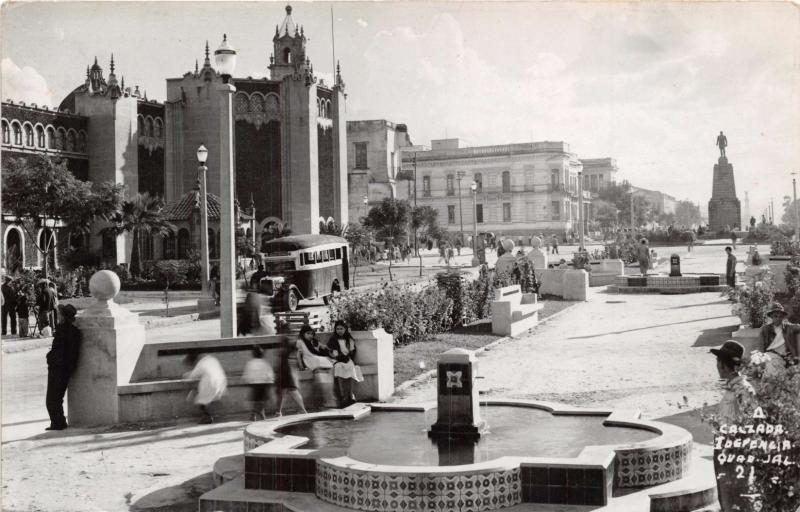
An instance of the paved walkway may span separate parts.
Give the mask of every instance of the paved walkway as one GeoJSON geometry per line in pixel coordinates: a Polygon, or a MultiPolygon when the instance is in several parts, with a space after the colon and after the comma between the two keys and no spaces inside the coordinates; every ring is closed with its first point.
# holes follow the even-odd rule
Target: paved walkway
{"type": "MultiPolygon", "coordinates": [[[[698,442],[708,441],[707,431],[699,421],[697,410],[704,403],[715,404],[719,399],[714,361],[707,349],[723,342],[739,321],[730,315],[730,304],[717,294],[669,295],[611,295],[592,288],[589,301],[568,310],[525,337],[501,344],[479,357],[486,395],[545,399],[583,405],[641,409],[647,418],[660,418],[689,427],[698,442]]],[[[240,453],[242,421],[226,421],[204,427],[186,423],[158,426],[126,426],[116,429],[72,429],[62,432],[43,432],[47,423],[44,405],[45,348],[4,355],[2,363],[2,475],[2,501],[4,510],[46,511],[141,510],[196,510],[196,497],[210,485],[208,473],[217,457],[240,453]]],[[[683,260],[701,271],[713,271],[724,264],[719,247],[704,247],[683,260]]],[[[408,402],[434,398],[432,381],[410,388],[400,400],[408,402]]],[[[163,330],[159,336],[174,336],[205,324],[197,322],[163,330]]]]}

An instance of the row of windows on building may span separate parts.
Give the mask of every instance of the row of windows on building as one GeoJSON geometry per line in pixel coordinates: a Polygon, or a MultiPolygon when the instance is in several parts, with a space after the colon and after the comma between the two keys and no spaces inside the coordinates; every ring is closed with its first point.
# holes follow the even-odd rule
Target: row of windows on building
{"type": "Polygon", "coordinates": [[[141,115],[137,116],[138,127],[138,136],[161,138],[163,133],[163,120],[159,117],[153,118],[149,116],[145,117],[141,115]]]}
{"type": "MultiPolygon", "coordinates": [[[[549,213],[549,220],[554,221],[558,221],[562,220],[562,201],[551,201],[551,207],[549,213]]],[[[502,222],[507,222],[520,221],[523,219],[512,219],[512,203],[506,202],[502,204],[502,222]]],[[[527,206],[527,217],[524,221],[548,220],[536,215],[534,203],[530,202],[527,206]]],[[[447,205],[447,223],[451,225],[456,224],[457,205],[447,205]]],[[[484,204],[476,204],[475,207],[476,222],[479,224],[484,223],[484,204]]],[[[578,214],[573,212],[573,218],[578,214]]],[[[459,214],[459,222],[461,222],[461,217],[459,214]]]]}
{"type": "Polygon", "coordinates": [[[17,121],[13,121],[9,124],[6,120],[2,120],[2,144],[28,148],[34,148],[86,153],[87,137],[86,132],[82,130],[78,131],[71,129],[67,130],[62,127],[56,128],[50,126],[44,127],[38,124],[34,127],[29,123],[21,124],[17,121]]]}
{"type": "MultiPolygon", "coordinates": [[[[592,175],[590,176],[584,176],[584,189],[594,192],[598,192],[603,189],[603,175],[592,175]]],[[[561,170],[551,170],[549,187],[542,188],[541,191],[564,191],[567,189],[562,186],[560,179],[561,170]]],[[[456,195],[456,183],[458,180],[458,175],[448,174],[446,177],[446,196],[452,196],[456,195]]],[[[512,193],[511,175],[509,171],[503,171],[501,175],[501,187],[502,193],[512,193]]],[[[423,189],[422,193],[423,197],[431,197],[431,176],[423,176],[423,189]]],[[[477,186],[476,192],[480,193],[483,189],[483,178],[481,173],[474,173],[473,178],[477,186]]],[[[569,191],[577,192],[577,177],[571,177],[569,185],[569,191]]],[[[489,175],[489,187],[497,187],[497,177],[494,175],[489,175]]],[[[533,180],[533,173],[529,173],[526,177],[527,182],[526,185],[534,185],[533,180]]]]}

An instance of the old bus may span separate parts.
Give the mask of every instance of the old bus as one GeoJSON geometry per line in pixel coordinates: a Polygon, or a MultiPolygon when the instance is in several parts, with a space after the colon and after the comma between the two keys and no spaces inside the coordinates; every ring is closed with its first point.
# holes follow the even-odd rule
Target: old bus
{"type": "Polygon", "coordinates": [[[264,244],[262,258],[266,275],[259,280],[258,287],[260,293],[273,297],[273,310],[278,311],[295,311],[300,300],[322,297],[326,305],[332,293],[349,288],[349,251],[347,241],[339,237],[328,235],[295,235],[272,240],[264,244]]]}

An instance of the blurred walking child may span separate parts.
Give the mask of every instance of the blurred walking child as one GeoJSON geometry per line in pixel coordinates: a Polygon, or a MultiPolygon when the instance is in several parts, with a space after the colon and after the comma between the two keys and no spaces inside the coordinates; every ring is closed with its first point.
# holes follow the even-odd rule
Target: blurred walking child
{"type": "Polygon", "coordinates": [[[269,363],[265,360],[262,348],[257,345],[252,348],[252,357],[245,365],[243,373],[243,380],[250,387],[251,417],[252,421],[256,421],[259,419],[266,419],[266,405],[271,400],[275,379],[274,373],[269,363]]]}
{"type": "MultiPolygon", "coordinates": [[[[296,365],[290,365],[290,358],[296,355],[297,348],[295,343],[289,340],[288,336],[283,334],[279,351],[277,376],[278,398],[277,415],[281,417],[284,397],[287,393],[298,405],[301,414],[307,414],[302,397],[299,391],[299,386],[297,373],[295,369],[296,365]]],[[[285,321],[282,321],[278,329],[280,333],[286,333],[288,326],[285,321]]]]}
{"type": "Polygon", "coordinates": [[[215,357],[203,354],[190,353],[184,360],[187,365],[194,367],[184,378],[198,381],[197,388],[191,391],[187,398],[199,406],[203,415],[200,424],[206,424],[213,423],[214,419],[210,412],[209,407],[211,403],[219,400],[225,393],[227,386],[227,378],[221,365],[215,357]]]}

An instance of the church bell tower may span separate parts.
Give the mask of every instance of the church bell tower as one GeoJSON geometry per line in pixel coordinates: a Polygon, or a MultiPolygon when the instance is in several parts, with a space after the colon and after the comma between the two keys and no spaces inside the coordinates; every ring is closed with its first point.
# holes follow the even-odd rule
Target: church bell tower
{"type": "Polygon", "coordinates": [[[281,80],[286,76],[300,73],[306,63],[306,38],[303,28],[294,23],[291,15],[293,7],[286,5],[286,17],[280,26],[276,26],[276,30],[273,39],[274,48],[273,53],[270,57],[270,79],[275,80],[281,80]]]}

